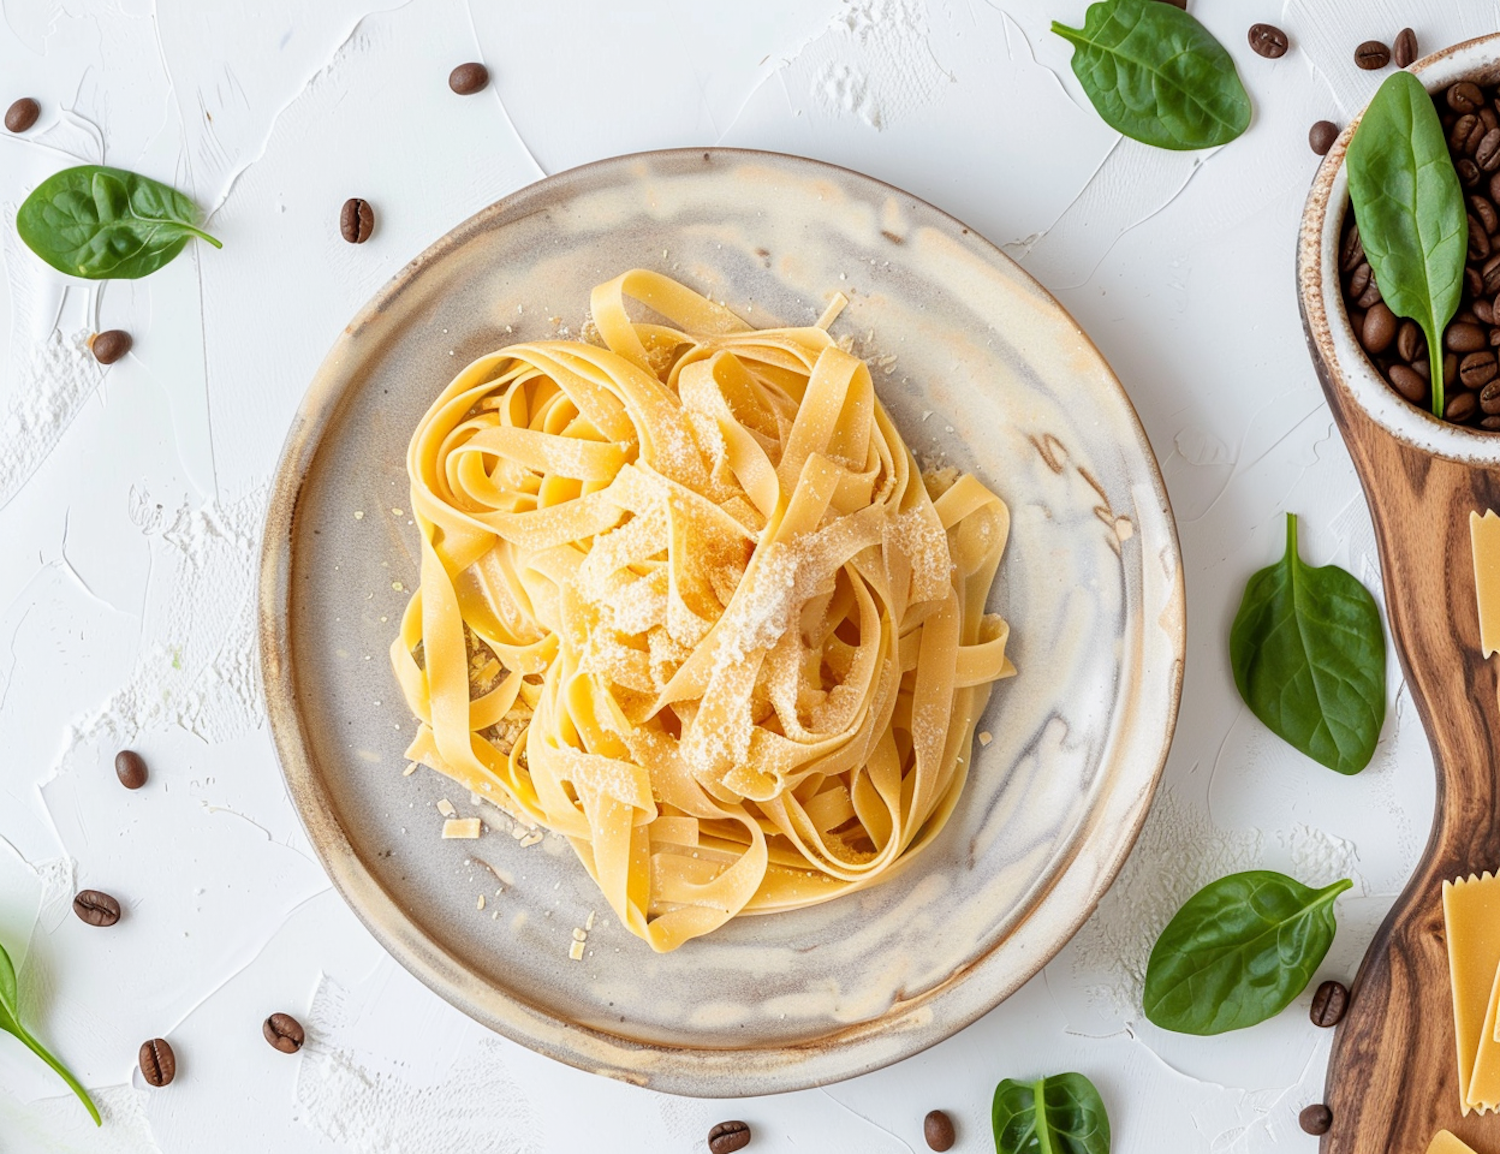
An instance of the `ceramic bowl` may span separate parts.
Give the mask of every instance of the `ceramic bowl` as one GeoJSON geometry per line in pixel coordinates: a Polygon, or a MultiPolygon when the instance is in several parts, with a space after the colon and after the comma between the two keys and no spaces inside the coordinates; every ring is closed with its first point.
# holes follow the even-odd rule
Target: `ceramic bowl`
{"type": "Polygon", "coordinates": [[[261,651],[271,724],[289,789],[333,882],[383,946],[432,989],[490,1028],[564,1062],[659,1090],[705,1096],[754,1095],[826,1083],[888,1064],[943,1039],[989,1010],[1038,971],[1083,923],[1119,869],[1148,811],[1175,724],[1184,650],[1183,587],[1175,529],[1152,451],[1124,392],[1095,347],[1055,301],[992,244],[917,198],[853,172],[782,155],[714,149],[625,156],[552,177],[479,212],[414,260],[347,326],[313,381],[287,441],[266,527],[260,594],[261,651]],[[459,368],[480,354],[520,340],[580,333],[591,287],[633,266],[655,267],[724,302],[754,324],[812,323],[836,290],[851,302],[833,329],[874,365],[878,392],[921,461],[975,471],[1011,505],[1014,528],[991,605],[1010,620],[1018,675],[993,693],[964,793],[942,836],[888,882],[810,909],[742,919],[664,956],[622,930],[562,838],[515,839],[505,818],[429,770],[402,776],[412,724],[385,657],[417,575],[417,534],[409,519],[404,450],[419,416],[459,368]],[[490,824],[478,842],[440,841],[440,799],[490,824]],[[574,929],[588,929],[583,960],[569,959],[574,929]]]}
{"type": "MultiPolygon", "coordinates": [[[[1500,435],[1450,424],[1405,400],[1385,381],[1363,350],[1350,324],[1340,284],[1339,251],[1345,219],[1350,209],[1347,169],[1343,161],[1363,113],[1349,122],[1319,166],[1304,212],[1299,239],[1297,279],[1304,326],[1319,376],[1335,404],[1345,399],[1369,415],[1379,426],[1405,444],[1447,459],[1488,464],[1500,461],[1500,435]]],[[[1500,79],[1500,37],[1499,33],[1455,45],[1417,61],[1409,68],[1430,91],[1438,91],[1464,78],[1490,85],[1500,79]]]]}

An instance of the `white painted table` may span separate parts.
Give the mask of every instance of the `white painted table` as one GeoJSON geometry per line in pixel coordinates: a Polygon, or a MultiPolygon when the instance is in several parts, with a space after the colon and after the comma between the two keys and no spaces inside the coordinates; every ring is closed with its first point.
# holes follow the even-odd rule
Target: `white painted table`
{"type": "Polygon", "coordinates": [[[1166,1035],[1142,1019],[1139,985],[1153,935],[1192,890],[1222,873],[1264,864],[1316,883],[1353,876],[1324,974],[1347,979],[1425,842],[1434,793],[1427,747],[1391,659],[1391,713],[1374,764],[1352,780],[1323,770],[1271,737],[1238,702],[1227,663],[1227,632],[1246,576],[1280,554],[1283,510],[1301,513],[1305,556],[1342,564],[1379,592],[1372,531],[1356,480],[1310,367],[1293,293],[1294,231],[1316,161],[1305,144],[1311,121],[1351,115],[1381,79],[1353,67],[1354,44],[1414,25],[1425,50],[1494,29],[1494,10],[1471,0],[1193,2],[1236,59],[1256,106],[1250,132],[1217,153],[1172,155],[1119,139],[1088,108],[1049,20],[1081,21],[1084,0],[814,0],[498,3],[267,0],[256,7],[178,0],[3,0],[0,105],[27,94],[43,102],[42,121],[21,139],[0,132],[0,365],[0,935],[21,967],[27,1019],[92,1088],[109,1119],[102,1132],[20,1046],[0,1037],[0,1152],[694,1151],[717,1119],[748,1119],[759,1151],[920,1151],[922,1114],[942,1106],[960,1123],[960,1151],[990,1151],[989,1098],[999,1078],[1079,1069],[1101,1087],[1121,1152],[1313,1150],[1295,1115],[1320,1094],[1330,1035],[1307,1024],[1307,995],[1273,1023],[1213,1040],[1166,1035]],[[253,651],[253,582],[262,504],[288,421],[325,349],[362,302],[416,253],[463,218],[539,176],[618,152],[710,142],[799,153],[863,170],[927,198],[1005,246],[1080,319],[1125,382],[1160,457],[1179,521],[1189,591],[1189,657],[1180,726],[1161,792],[1136,851],[1097,914],[1040,976],[981,1022],[915,1059],[845,1084],[774,1099],[722,1102],[671,1099],[570,1070],[487,1033],[427,992],[376,946],[324,879],[285,795],[266,728],[253,651]],[[66,285],[26,253],[13,232],[14,208],[43,176],[70,163],[102,160],[176,182],[208,209],[223,252],[197,246],[148,281],[66,285]],[[182,1068],[170,1089],[149,1091],[134,1068],[138,1043],[159,1034],[174,1041],[182,1068]],[[68,901],[84,885],[116,893],[128,917],[108,932],[78,922],[68,901]],[[264,1044],[259,1022],[277,1008],[300,1016],[315,1040],[291,1059],[264,1044]],[[352,194],[374,202],[379,229],[361,248],[338,238],[338,207],[352,194]],[[88,333],[112,326],[136,335],[131,356],[103,371],[83,349],[88,333]],[[1279,62],[1253,56],[1244,35],[1254,20],[1277,21],[1295,45],[1279,62]],[[117,786],[110,761],[124,744],[144,752],[154,777],[138,794],[117,786]],[[474,57],[490,64],[495,84],[472,99],[448,92],[448,69],[474,57]]]}

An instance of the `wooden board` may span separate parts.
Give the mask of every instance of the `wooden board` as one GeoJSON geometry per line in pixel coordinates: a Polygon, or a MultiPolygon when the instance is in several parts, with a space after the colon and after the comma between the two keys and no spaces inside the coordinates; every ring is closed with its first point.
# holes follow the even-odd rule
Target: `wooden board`
{"type": "Polygon", "coordinates": [[[1500,507],[1500,472],[1435,457],[1396,440],[1325,379],[1325,389],[1369,501],[1380,551],[1389,627],[1416,708],[1429,738],[1437,774],[1435,818],[1428,846],[1411,880],[1373,940],[1353,986],[1351,1006],[1335,1037],[1324,1096],[1335,1120],[1321,1147],[1324,1154],[1422,1154],[1435,1132],[1446,1127],[1482,1154],[1500,1154],[1500,1115],[1461,1114],[1441,892],[1443,880],[1500,866],[1500,706],[1496,706],[1500,658],[1482,659],[1471,557],[1469,511],[1500,507]]]}

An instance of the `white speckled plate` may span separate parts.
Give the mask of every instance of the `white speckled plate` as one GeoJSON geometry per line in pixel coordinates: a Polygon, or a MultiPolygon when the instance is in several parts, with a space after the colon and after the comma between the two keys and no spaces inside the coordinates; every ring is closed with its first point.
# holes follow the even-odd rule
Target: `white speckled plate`
{"type": "Polygon", "coordinates": [[[544,180],[477,214],[416,259],[351,322],[316,376],[290,433],[270,507],[261,574],[261,650],[272,726],[289,787],[331,878],[378,939],[433,990],[498,1032],[570,1064],[668,1092],[732,1097],[802,1088],[860,1074],[912,1054],[959,1030],[1012,993],[1060,949],[1093,909],[1132,846],[1154,792],[1176,717],[1184,649],[1184,600],[1175,530],[1152,452],[1124,392],[1092,343],[1052,298],[994,246],[920,200],[854,172],[771,153],[670,151],[608,160],[544,180]],[[952,821],[922,857],[886,883],[808,910],[742,919],[669,955],[657,955],[619,926],[561,838],[522,847],[499,814],[479,842],[441,841],[436,801],[447,796],[465,814],[480,812],[458,787],[428,771],[402,776],[412,726],[385,655],[417,573],[417,534],[406,515],[405,445],[419,416],[462,364],[508,342],[580,331],[591,286],[632,266],[658,268],[723,301],[753,323],[811,323],[836,289],[852,302],[836,325],[875,366],[878,392],[920,458],[975,471],[1011,505],[1014,527],[991,607],[1010,619],[1018,677],[998,686],[979,728],[989,734],[952,821]],[[572,933],[598,911],[582,962],[568,960],[572,933]]]}

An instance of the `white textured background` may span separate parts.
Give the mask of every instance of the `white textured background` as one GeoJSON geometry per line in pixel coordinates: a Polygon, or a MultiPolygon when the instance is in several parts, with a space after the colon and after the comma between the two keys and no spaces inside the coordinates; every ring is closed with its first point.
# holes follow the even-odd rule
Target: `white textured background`
{"type": "Polygon", "coordinates": [[[1234,54],[1256,109],[1247,135],[1212,153],[1162,153],[1117,137],[1088,108],[1049,20],[1081,24],[1084,0],[669,0],[632,4],[594,0],[365,0],[2,0],[0,106],[28,94],[44,104],[40,124],[22,138],[0,133],[0,742],[0,935],[20,966],[26,1018],[96,1093],[109,1121],[98,1133],[44,1067],[0,1036],[0,1152],[139,1152],[690,1151],[725,1116],[751,1122],[757,1151],[921,1151],[921,1115],[940,1105],[959,1122],[961,1151],[989,1151],[989,1096],[1000,1077],[1083,1070],[1105,1095],[1120,1152],[1312,1150],[1294,1119],[1320,1092],[1330,1035],[1307,1024],[1307,995],[1273,1023],[1213,1040],[1167,1035],[1142,1020],[1139,985],[1153,935],[1194,888],[1223,873],[1264,864],[1314,883],[1353,876],[1324,974],[1347,978],[1424,844],[1433,802],[1431,760],[1392,659],[1389,721],[1373,765],[1351,780],[1322,769],[1271,738],[1240,704],[1228,669],[1226,636],[1246,575],[1280,555],[1283,510],[1301,513],[1305,556],[1342,565],[1379,590],[1372,532],[1357,482],[1310,368],[1292,284],[1295,228],[1316,161],[1305,144],[1309,123],[1355,112],[1381,79],[1352,66],[1354,44],[1413,25],[1425,51],[1500,27],[1496,6],[1471,0],[1193,0],[1193,8],[1234,54]],[[614,153],[709,142],[786,151],[857,167],[933,201],[1001,244],[1073,311],[1124,380],[1160,457],[1178,519],[1188,583],[1189,655],[1180,726],[1163,787],[1136,851],[1095,917],[1034,982],[969,1030],[909,1062],[829,1089],[741,1103],[670,1099],[569,1070],[489,1034],[437,1000],[381,952],[327,884],[282,790],[252,658],[253,574],[263,502],[285,429],[310,376],[341,326],[409,258],[477,209],[540,176],[614,153]],[[224,251],[199,246],[140,283],[66,284],[23,250],[12,229],[15,207],[52,170],[101,160],[175,182],[206,208],[224,251]],[[138,1043],[159,1034],[175,1043],[181,1072],[170,1089],[148,1091],[134,1067],[138,1043]],[[299,1015],[314,1039],[298,1058],[278,1055],[260,1037],[260,1019],[277,1008],[299,1015]],[[129,913],[108,932],[84,926],[68,907],[82,885],[114,892],[129,913]],[[379,230],[360,248],[338,238],[337,209],[351,194],[375,203],[379,230]],[[126,743],[145,752],[154,778],[139,794],[118,788],[110,759],[126,743]],[[89,331],[130,329],[134,352],[104,371],[83,350],[89,331]],[[1252,55],[1244,31],[1256,19],[1283,25],[1294,49],[1278,62],[1252,55]],[[477,57],[492,68],[492,88],[463,100],[445,87],[451,66],[477,57]]]}

